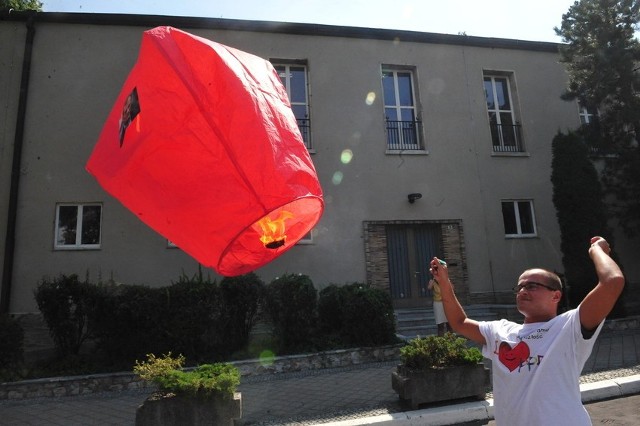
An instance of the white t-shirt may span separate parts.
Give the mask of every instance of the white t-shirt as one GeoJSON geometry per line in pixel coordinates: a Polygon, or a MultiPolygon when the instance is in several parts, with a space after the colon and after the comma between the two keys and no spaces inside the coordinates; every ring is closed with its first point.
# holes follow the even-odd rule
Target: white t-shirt
{"type": "Polygon", "coordinates": [[[579,383],[580,374],[590,354],[596,339],[602,327],[602,322],[591,338],[586,341],[582,336],[578,308],[564,313],[547,322],[524,324],[518,324],[507,320],[480,322],[480,330],[487,344],[483,347],[483,355],[492,361],[493,389],[495,405],[495,419],[498,426],[516,425],[520,426],[579,425],[591,425],[590,417],[581,402],[579,383]]]}

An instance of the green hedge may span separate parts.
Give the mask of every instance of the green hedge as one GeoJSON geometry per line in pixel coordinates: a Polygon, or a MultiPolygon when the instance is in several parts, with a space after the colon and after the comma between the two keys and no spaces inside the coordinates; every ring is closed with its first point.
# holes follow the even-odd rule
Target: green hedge
{"type": "Polygon", "coordinates": [[[237,352],[244,348],[249,340],[251,331],[258,319],[259,308],[264,297],[265,289],[265,284],[256,274],[250,273],[240,276],[223,278],[220,284],[220,288],[222,300],[222,319],[219,325],[227,349],[229,353],[237,352]]]}
{"type": "Polygon", "coordinates": [[[20,325],[15,319],[8,315],[3,315],[0,315],[0,382],[14,379],[17,373],[17,367],[23,359],[23,355],[24,331],[20,325]]]}
{"type": "Polygon", "coordinates": [[[395,333],[395,318],[391,299],[388,293],[362,283],[353,283],[340,286],[333,284],[320,291],[318,306],[318,315],[319,327],[326,336],[330,336],[336,344],[343,347],[352,346],[377,346],[395,343],[397,339],[395,333]]]}
{"type": "Polygon", "coordinates": [[[358,282],[341,286],[333,284],[318,293],[310,277],[300,274],[285,274],[266,285],[254,274],[224,278],[219,283],[199,274],[192,277],[183,276],[170,286],[155,288],[139,285],[92,284],[74,275],[42,280],[35,292],[35,297],[46,321],[61,359],[75,359],[81,351],[93,355],[93,361],[111,369],[126,368],[149,354],[175,353],[182,355],[192,363],[217,362],[231,359],[247,350],[251,331],[262,311],[273,326],[272,340],[267,343],[276,354],[287,354],[361,346],[376,346],[396,343],[395,322],[390,296],[383,291],[358,282]]]}
{"type": "Polygon", "coordinates": [[[153,288],[141,285],[97,285],[79,281],[76,276],[62,276],[53,280],[43,280],[36,289],[35,296],[61,358],[78,354],[87,340],[93,341],[93,353],[102,363],[116,367],[128,366],[150,353],[167,353],[171,351],[182,354],[192,362],[222,360],[247,345],[250,331],[256,320],[256,314],[265,285],[254,273],[239,277],[225,278],[220,284],[198,275],[190,278],[184,276],[177,282],[167,287],[153,288]]]}
{"type": "Polygon", "coordinates": [[[137,359],[143,357],[148,353],[162,353],[168,350],[163,327],[167,320],[167,306],[165,289],[159,288],[154,289],[140,285],[113,285],[103,287],[95,304],[96,308],[92,315],[95,342],[96,354],[101,357],[109,364],[119,364],[128,365],[137,359]]]}
{"type": "Polygon", "coordinates": [[[395,318],[391,299],[388,293],[362,283],[356,283],[341,285],[332,284],[317,292],[309,276],[288,274],[276,279],[267,286],[265,301],[265,308],[273,325],[275,339],[278,345],[277,350],[281,353],[291,353],[352,347],[389,345],[398,342],[395,332],[395,318]]]}
{"type": "Polygon", "coordinates": [[[35,300],[49,329],[59,355],[63,357],[78,354],[84,342],[91,337],[93,325],[90,319],[99,290],[96,286],[89,284],[87,280],[81,282],[77,275],[62,275],[53,279],[44,279],[39,283],[34,291],[35,300]]]}
{"type": "Polygon", "coordinates": [[[309,276],[300,274],[286,274],[275,279],[267,285],[265,295],[265,310],[271,320],[278,353],[291,353],[314,350],[313,340],[315,332],[316,318],[317,292],[309,276]]]}

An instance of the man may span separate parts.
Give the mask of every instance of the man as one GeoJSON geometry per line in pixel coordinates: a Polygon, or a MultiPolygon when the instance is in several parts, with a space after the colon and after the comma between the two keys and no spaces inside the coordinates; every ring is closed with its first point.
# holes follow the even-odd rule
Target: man
{"type": "Polygon", "coordinates": [[[587,410],[582,406],[579,385],[579,376],[605,320],[621,293],[624,285],[624,277],[619,267],[611,257],[609,244],[601,237],[592,237],[589,253],[597,274],[598,282],[576,309],[557,315],[557,308],[562,296],[562,285],[558,275],[543,269],[530,269],[522,273],[515,288],[517,309],[524,317],[524,324],[518,324],[507,320],[480,322],[468,318],[457,299],[448,275],[447,265],[435,258],[430,262],[431,272],[440,284],[444,309],[449,323],[454,331],[483,346],[483,355],[492,361],[493,387],[496,425],[591,425],[587,410]]]}

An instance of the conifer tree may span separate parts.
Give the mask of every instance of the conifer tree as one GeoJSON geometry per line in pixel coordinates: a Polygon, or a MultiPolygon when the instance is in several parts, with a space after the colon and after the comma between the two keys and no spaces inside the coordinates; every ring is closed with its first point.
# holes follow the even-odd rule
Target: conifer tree
{"type": "Polygon", "coordinates": [[[634,34],[640,18],[640,0],[579,0],[563,15],[561,27],[554,29],[566,44],[560,48],[561,60],[566,66],[569,77],[568,86],[563,98],[569,100],[578,100],[582,106],[598,110],[599,115],[597,132],[584,133],[588,141],[605,161],[603,180],[607,193],[613,196],[611,200],[612,211],[617,218],[622,229],[630,236],[640,234],[640,152],[638,146],[640,127],[640,94],[635,88],[640,88],[640,45],[634,34]]]}
{"type": "Polygon", "coordinates": [[[28,10],[38,11],[42,11],[43,3],[37,0],[0,0],[0,11],[5,10],[25,11],[28,10]]]}
{"type": "MultiPolygon", "coordinates": [[[[613,237],[608,226],[608,216],[598,172],[589,157],[589,149],[580,134],[576,133],[563,134],[558,132],[552,143],[552,174],[553,198],[561,234],[561,250],[563,254],[564,277],[569,288],[568,297],[571,306],[576,307],[599,281],[588,253],[590,238],[597,235],[605,238],[614,247],[613,237]]],[[[611,316],[623,316],[622,303],[618,302],[611,316]]]]}

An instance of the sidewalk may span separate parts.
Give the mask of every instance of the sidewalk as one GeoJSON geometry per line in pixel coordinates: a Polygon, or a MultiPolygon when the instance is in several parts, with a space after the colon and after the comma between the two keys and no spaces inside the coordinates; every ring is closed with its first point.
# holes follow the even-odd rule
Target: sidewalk
{"type": "MultiPolygon", "coordinates": [[[[395,368],[396,361],[366,364],[350,367],[261,376],[243,379],[239,389],[242,394],[243,413],[240,425],[303,425],[326,424],[341,426],[372,424],[416,425],[459,424],[477,425],[492,424],[492,400],[470,402],[411,411],[400,404],[397,394],[391,389],[391,371],[395,368]]],[[[616,398],[608,402],[614,406],[604,411],[608,415],[635,416],[634,424],[640,424],[640,414],[632,396],[640,393],[640,329],[614,331],[603,330],[581,377],[584,402],[616,398]]],[[[134,425],[136,409],[149,394],[149,390],[109,392],[94,395],[15,401],[0,401],[0,425],[134,425]]]]}

